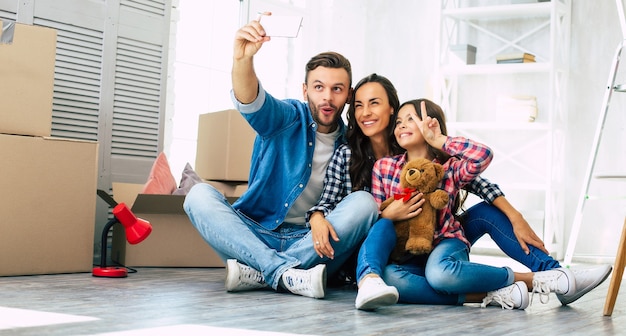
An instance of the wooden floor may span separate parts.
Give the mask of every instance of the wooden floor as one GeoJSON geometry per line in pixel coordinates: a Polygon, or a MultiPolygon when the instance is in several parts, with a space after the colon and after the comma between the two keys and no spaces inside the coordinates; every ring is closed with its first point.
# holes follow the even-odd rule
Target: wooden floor
{"type": "Polygon", "coordinates": [[[138,268],[138,272],[121,279],[95,278],[89,273],[35,276],[0,277],[0,335],[277,335],[292,334],[315,335],[448,335],[454,334],[509,335],[607,335],[626,334],[626,291],[623,287],[612,317],[603,317],[602,312],[609,280],[570,306],[561,306],[555,295],[551,294],[549,303],[541,305],[537,296],[529,309],[509,311],[495,307],[481,308],[477,305],[451,306],[397,305],[380,309],[375,312],[358,311],[354,307],[356,292],[351,289],[330,289],[325,299],[318,300],[266,290],[240,293],[225,293],[223,281],[226,271],[222,268],[203,269],[193,268],[138,268]]]}

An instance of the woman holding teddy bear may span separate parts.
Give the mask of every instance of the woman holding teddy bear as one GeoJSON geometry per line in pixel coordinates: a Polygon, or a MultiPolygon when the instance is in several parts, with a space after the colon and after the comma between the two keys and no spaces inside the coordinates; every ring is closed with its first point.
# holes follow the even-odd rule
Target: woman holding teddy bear
{"type": "MultiPolygon", "coordinates": [[[[413,264],[392,264],[387,266],[389,254],[395,243],[395,233],[392,221],[416,216],[420,213],[422,204],[421,195],[417,194],[405,202],[397,201],[382,213],[381,219],[374,225],[359,252],[357,274],[359,290],[355,306],[359,309],[369,310],[396,302],[442,304],[461,304],[465,302],[479,302],[488,297],[508,308],[526,308],[528,299],[528,292],[524,287],[542,289],[541,293],[547,294],[546,287],[556,291],[563,305],[571,302],[597,286],[610,272],[610,267],[602,267],[582,272],[563,270],[515,275],[510,269],[479,265],[502,276],[499,280],[486,286],[473,287],[473,282],[458,276],[460,286],[447,293],[451,289],[443,285],[435,291],[413,266],[424,269],[424,258],[414,258],[409,261],[413,264]],[[400,289],[400,294],[394,286],[388,286],[380,277],[394,274],[390,281],[400,289]],[[465,294],[465,292],[494,291],[488,294],[465,294]],[[517,278],[527,280],[522,284],[512,284],[517,278]],[[515,290],[517,301],[511,304],[511,295],[515,290]],[[404,274],[410,281],[403,281],[399,274],[404,274]],[[507,289],[493,291],[502,287],[507,289]]],[[[319,203],[309,211],[308,217],[312,226],[326,216],[343,197],[354,190],[366,190],[372,192],[372,169],[376,160],[403,152],[392,132],[397,127],[390,122],[395,112],[400,110],[396,90],[387,78],[373,74],[359,81],[355,87],[348,113],[348,146],[344,145],[337,149],[326,173],[325,188],[319,203]]],[[[508,202],[497,186],[481,178],[478,171],[464,188],[491,203],[481,203],[471,208],[463,214],[465,237],[459,224],[455,224],[463,248],[469,254],[469,246],[485,233],[489,233],[502,250],[534,271],[540,271],[560,268],[559,264],[542,250],[533,245],[544,246],[523,218],[508,202]],[[517,224],[515,232],[511,223],[517,224]]],[[[420,151],[433,160],[440,151],[423,141],[420,151]]],[[[445,136],[445,126],[442,111],[440,120],[434,119],[441,128],[438,136],[445,136]]],[[[405,124],[420,122],[416,112],[411,116],[405,112],[407,119],[405,124]]],[[[454,278],[446,275],[438,278],[448,283],[454,278]]],[[[452,220],[451,208],[446,219],[451,223],[458,223],[452,220]]],[[[404,104],[404,110],[410,110],[412,104],[404,104]]]]}

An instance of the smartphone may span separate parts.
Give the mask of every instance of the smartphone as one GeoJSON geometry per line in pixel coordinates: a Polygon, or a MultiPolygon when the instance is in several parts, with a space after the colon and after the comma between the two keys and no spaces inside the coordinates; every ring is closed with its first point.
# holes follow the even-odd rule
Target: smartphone
{"type": "Polygon", "coordinates": [[[267,36],[274,37],[281,37],[294,38],[298,35],[301,25],[303,17],[298,16],[262,15],[260,21],[259,21],[263,27],[265,31],[267,36]]]}

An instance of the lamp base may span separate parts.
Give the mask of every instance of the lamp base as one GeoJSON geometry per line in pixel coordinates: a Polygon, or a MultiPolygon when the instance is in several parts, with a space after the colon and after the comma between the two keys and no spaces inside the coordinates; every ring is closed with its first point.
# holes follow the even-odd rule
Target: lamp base
{"type": "Polygon", "coordinates": [[[116,278],[127,277],[128,273],[127,269],[123,267],[94,267],[92,271],[92,275],[96,277],[112,277],[116,278]]]}

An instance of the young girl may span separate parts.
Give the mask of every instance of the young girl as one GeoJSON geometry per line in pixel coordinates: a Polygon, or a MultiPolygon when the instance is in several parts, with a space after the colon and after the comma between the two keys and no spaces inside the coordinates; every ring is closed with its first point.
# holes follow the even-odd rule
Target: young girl
{"type": "MultiPolygon", "coordinates": [[[[402,192],[399,175],[404,163],[415,158],[427,158],[444,165],[445,175],[440,187],[451,195],[448,206],[439,212],[433,251],[425,258],[415,257],[401,264],[390,264],[385,267],[382,276],[386,284],[396,287],[399,292],[399,300],[408,303],[439,304],[460,304],[472,302],[482,302],[482,307],[494,302],[507,309],[525,309],[529,303],[528,288],[543,295],[552,292],[563,295],[575,290],[574,276],[565,268],[533,273],[514,273],[509,267],[495,267],[469,262],[469,242],[464,235],[461,224],[453,217],[459,205],[459,190],[468,184],[487,168],[492,158],[491,150],[487,146],[462,137],[449,137],[442,133],[445,122],[443,111],[435,104],[425,99],[402,104],[397,115],[394,134],[399,145],[405,149],[407,153],[378,160],[373,167],[371,192],[379,204],[395,194],[402,192]]],[[[364,263],[375,265],[386,264],[389,254],[395,243],[395,233],[392,225],[380,225],[376,223],[360,250],[374,249],[378,252],[367,254],[364,263]]],[[[408,216],[402,206],[402,200],[397,200],[382,212],[382,217],[394,220],[408,216]]],[[[361,294],[367,288],[362,285],[357,296],[366,296],[370,299],[362,304],[362,309],[373,309],[389,302],[374,295],[361,294]]],[[[377,279],[381,274],[371,272],[363,277],[377,279]]],[[[377,286],[372,286],[366,290],[374,293],[377,286]]]]}

